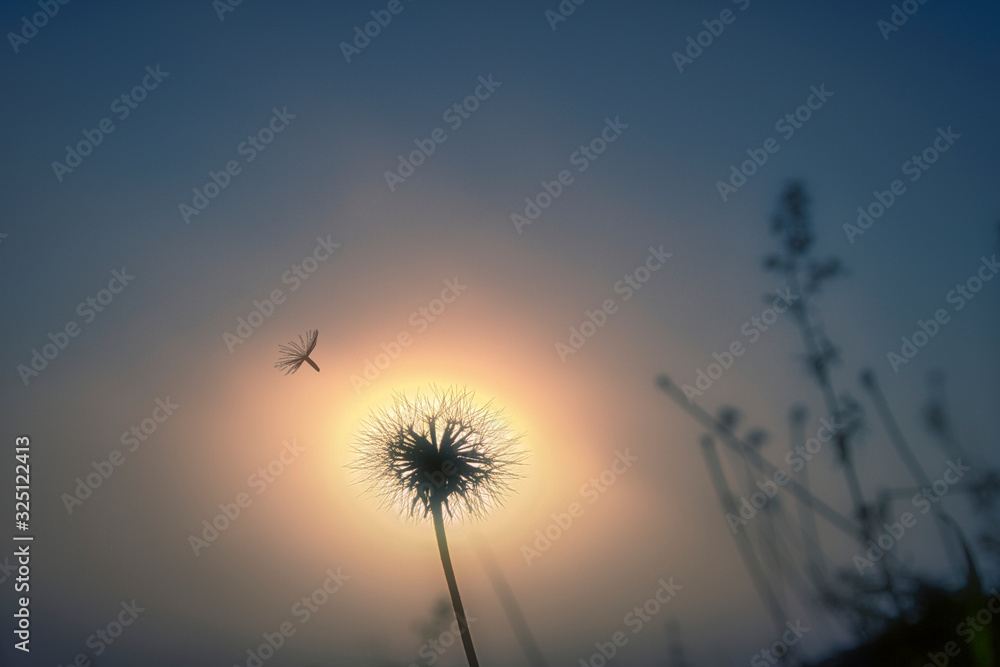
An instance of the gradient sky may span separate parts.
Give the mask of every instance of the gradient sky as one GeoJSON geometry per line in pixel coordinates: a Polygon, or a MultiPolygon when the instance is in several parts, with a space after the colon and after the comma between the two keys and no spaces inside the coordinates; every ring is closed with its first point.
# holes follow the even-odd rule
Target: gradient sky
{"type": "MultiPolygon", "coordinates": [[[[430,525],[407,523],[362,497],[347,466],[360,420],[394,392],[460,384],[505,407],[524,437],[528,464],[507,505],[478,526],[496,553],[552,665],[577,665],[669,576],[684,590],[619,655],[619,665],[649,665],[665,657],[664,621],[676,619],[693,665],[745,664],[774,634],[742,567],[697,447],[700,428],[654,387],[658,372],[688,383],[766,307],[760,296],[786,286],[759,268],[772,243],[767,224],[788,179],[806,182],[821,255],[839,255],[851,273],[827,288],[820,305],[832,338],[844,348],[836,380],[856,394],[858,369],[874,367],[905,428],[915,436],[928,370],[946,368],[961,435],[984,462],[998,459],[987,441],[997,430],[999,282],[989,283],[912,362],[893,373],[885,355],[947,301],[944,296],[998,250],[998,6],[989,2],[928,2],[886,41],[876,24],[892,12],[889,2],[586,2],[553,30],[545,16],[557,1],[435,5],[402,0],[402,11],[348,64],[340,45],[387,3],[244,2],[220,19],[210,0],[166,4],[70,2],[24,44],[3,54],[0,274],[4,323],[0,382],[3,443],[25,433],[33,440],[33,653],[15,657],[5,625],[3,652],[17,664],[64,665],[88,649],[87,638],[134,598],[146,610],[96,664],[234,665],[337,567],[351,579],[266,665],[422,665],[414,626],[446,589],[430,525]],[[961,138],[863,235],[849,242],[842,226],[902,174],[901,165],[949,126],[961,138]],[[209,548],[195,557],[187,538],[248,486],[248,478],[293,439],[305,449],[209,548]],[[640,459],[543,555],[528,566],[521,549],[626,449],[640,459]],[[61,499],[138,424],[167,398],[181,406],[72,515],[61,499]],[[319,375],[307,368],[287,378],[273,370],[277,346],[317,327],[319,375]],[[563,361],[555,346],[609,297],[620,307],[581,349],[563,361]],[[715,185],[772,136],[781,148],[724,203],[715,185]],[[726,8],[736,19],[680,74],[671,56],[726,8]],[[573,183],[520,235],[510,219],[564,169],[573,183]],[[242,170],[188,225],[178,208],[232,159],[242,170]],[[448,138],[392,192],[383,175],[440,126],[448,138]],[[60,182],[51,166],[107,116],[116,128],[60,182]],[[18,369],[72,320],[81,330],[37,376],[24,383],[18,369]],[[223,338],[276,288],[286,300],[232,352],[223,338]],[[614,286],[661,246],[673,255],[627,303],[614,286]],[[782,138],[774,122],[806,102],[814,85],[834,94],[792,137],[782,138]],[[575,151],[599,135],[610,117],[628,126],[582,173],[571,160],[575,151]],[[149,66],[169,74],[123,120],[110,104],[142,81],[149,66]],[[456,130],[441,114],[474,92],[482,76],[501,83],[456,130]],[[403,331],[413,341],[364,389],[351,380],[403,331]],[[238,147],[285,108],[295,118],[250,162],[238,147]],[[295,288],[282,278],[316,249],[318,237],[341,245],[295,288]],[[98,314],[77,308],[123,269],[136,277],[98,314]],[[467,287],[433,322],[418,323],[450,279],[467,287]]],[[[799,340],[790,322],[778,322],[699,400],[710,412],[730,403],[776,436],[763,453],[779,464],[786,447],[785,411],[797,399],[811,405],[810,433],[823,415],[819,394],[801,370],[799,340]]],[[[484,664],[524,664],[463,525],[450,528],[456,567],[484,664]]],[[[907,482],[876,424],[858,456],[867,488],[907,482]]],[[[816,608],[799,612],[815,629],[802,646],[816,656],[847,638],[816,608]]],[[[819,494],[843,508],[847,496],[829,451],[812,472],[819,494]]],[[[902,551],[904,559],[934,571],[942,561],[929,523],[902,551]]],[[[14,32],[39,5],[19,0],[0,9],[0,29],[14,32]]],[[[923,442],[918,451],[931,472],[945,468],[942,452],[923,442]]],[[[10,579],[0,584],[5,613],[14,606],[10,579]]],[[[0,490],[13,484],[13,461],[7,460],[0,490]]],[[[849,559],[851,548],[831,539],[831,552],[849,559]]],[[[456,647],[439,664],[463,664],[456,647]]]]}

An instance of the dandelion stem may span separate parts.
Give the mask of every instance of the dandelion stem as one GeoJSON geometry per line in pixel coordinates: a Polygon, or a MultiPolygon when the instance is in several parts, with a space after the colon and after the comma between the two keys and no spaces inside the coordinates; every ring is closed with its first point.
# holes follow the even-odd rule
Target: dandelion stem
{"type": "Polygon", "coordinates": [[[438,546],[445,575],[467,658],[470,667],[480,667],[475,651],[467,619],[461,599],[451,559],[444,526],[441,502],[435,502],[431,507],[438,546]]]}
{"type": "Polygon", "coordinates": [[[319,373],[320,369],[316,363],[307,356],[306,358],[305,356],[305,361],[313,368],[319,373]]]}

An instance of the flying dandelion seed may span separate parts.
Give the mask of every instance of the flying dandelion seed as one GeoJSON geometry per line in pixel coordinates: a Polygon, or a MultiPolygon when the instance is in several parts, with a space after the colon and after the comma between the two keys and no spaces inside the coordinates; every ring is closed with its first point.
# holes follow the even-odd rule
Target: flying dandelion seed
{"type": "Polygon", "coordinates": [[[408,517],[420,519],[432,516],[446,579],[470,667],[479,667],[451,561],[444,526],[444,516],[481,518],[493,507],[502,503],[522,456],[516,448],[519,437],[512,430],[508,419],[490,404],[478,405],[472,393],[457,388],[441,392],[432,389],[430,396],[418,394],[411,400],[397,393],[391,405],[372,414],[364,425],[356,449],[359,459],[353,466],[369,484],[368,492],[379,498],[383,506],[395,508],[408,517]]]}
{"type": "Polygon", "coordinates": [[[279,345],[280,360],[275,363],[275,368],[284,371],[285,375],[291,374],[297,371],[303,362],[307,363],[319,372],[320,368],[309,356],[315,348],[318,340],[318,330],[311,330],[306,333],[305,339],[300,335],[298,342],[292,341],[285,345],[279,345]]]}

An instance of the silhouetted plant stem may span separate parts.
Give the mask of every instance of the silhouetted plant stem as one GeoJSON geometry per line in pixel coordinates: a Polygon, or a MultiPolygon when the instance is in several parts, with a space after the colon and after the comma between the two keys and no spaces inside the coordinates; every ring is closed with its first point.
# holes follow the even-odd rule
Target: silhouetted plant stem
{"type": "MultiPolygon", "coordinates": [[[[797,499],[803,502],[810,500],[816,512],[832,525],[853,539],[858,538],[858,526],[854,521],[844,516],[802,487],[797,481],[790,479],[786,486],[797,499]]],[[[710,431],[719,434],[728,434],[728,430],[708,413],[695,403],[690,403],[681,390],[666,375],[659,375],[658,385],[675,403],[710,431]]],[[[755,451],[751,450],[748,454],[749,462],[763,472],[772,476],[779,469],[755,451]]],[[[735,449],[733,442],[741,442],[737,437],[731,436],[732,442],[729,438],[722,441],[727,447],[735,449]]]]}
{"type": "MultiPolygon", "coordinates": [[[[787,577],[788,572],[783,568],[771,513],[773,505],[769,503],[759,510],[754,520],[756,531],[748,531],[747,538],[758,554],[768,580],[776,580],[775,596],[781,604],[785,604],[782,583],[787,582],[791,588],[794,584],[787,577]]],[[[719,434],[723,440],[730,443],[730,448],[739,452],[746,477],[745,497],[750,497],[759,490],[755,485],[759,481],[756,468],[750,464],[750,454],[758,451],[748,442],[749,436],[742,439],[737,438],[733,430],[733,425],[723,421],[722,425],[724,430],[719,434]]]]}
{"type": "Polygon", "coordinates": [[[912,451],[896,421],[873,372],[867,370],[862,377],[862,386],[867,390],[882,423],[887,432],[894,447],[916,482],[924,486],[930,486],[931,480],[912,451]]]}
{"type": "MultiPolygon", "coordinates": [[[[781,207],[772,220],[772,233],[778,236],[782,244],[781,253],[765,258],[765,268],[779,273],[788,281],[788,291],[796,297],[789,308],[798,327],[806,350],[810,370],[822,393],[829,415],[836,422],[847,417],[829,374],[830,365],[836,358],[836,349],[825,336],[821,327],[813,322],[809,297],[816,293],[823,282],[841,273],[842,267],[837,259],[819,261],[810,253],[815,240],[808,212],[809,200],[801,183],[791,183],[783,195],[781,207]]],[[[854,464],[849,431],[841,427],[834,436],[855,512],[862,524],[858,542],[862,544],[871,536],[871,518],[854,464]]]]}
{"type": "Polygon", "coordinates": [[[964,555],[964,563],[966,570],[967,587],[970,592],[980,593],[982,590],[982,581],[974,557],[963,532],[955,521],[949,516],[946,515],[941,517],[942,521],[954,530],[955,536],[964,555]]]}
{"type": "Polygon", "coordinates": [[[465,651],[470,667],[480,667],[474,648],[470,630],[460,595],[450,555],[444,524],[441,503],[433,503],[431,509],[440,555],[453,607],[455,612],[465,651]]]}
{"type": "MultiPolygon", "coordinates": [[[[791,290],[801,298],[790,308],[794,317],[811,363],[813,374],[823,396],[828,412],[837,424],[847,417],[829,374],[829,365],[834,353],[829,341],[821,341],[817,326],[813,324],[809,309],[809,295],[803,290],[799,274],[800,268],[799,263],[794,257],[788,260],[786,272],[791,290]]],[[[833,436],[843,469],[854,511],[860,522],[860,533],[855,536],[860,546],[864,546],[876,537],[873,528],[873,514],[865,500],[853,457],[851,438],[852,432],[841,427],[833,436]]],[[[890,558],[879,561],[879,566],[884,572],[886,584],[885,591],[890,597],[898,612],[901,608],[890,564],[890,558]]]]}
{"type": "MultiPolygon", "coordinates": [[[[817,527],[811,498],[805,498],[798,507],[799,522],[810,571],[818,588],[825,590],[828,584],[828,574],[817,527]]],[[[804,408],[798,412],[794,411],[789,415],[790,429],[790,449],[794,450],[795,443],[805,443],[805,424],[806,414],[804,408]]],[[[805,465],[798,472],[792,471],[793,478],[801,484],[805,490],[811,493],[808,471],[805,465]]]]}
{"type": "MultiPolygon", "coordinates": [[[[803,293],[798,275],[798,265],[793,260],[789,274],[790,286],[795,294],[800,295],[800,301],[791,308],[807,351],[808,358],[812,359],[814,375],[823,395],[829,413],[836,423],[842,416],[843,411],[828,371],[828,362],[825,354],[821,349],[809,311],[808,295],[803,293]]],[[[850,444],[848,434],[841,429],[835,435],[838,452],[844,465],[845,475],[853,504],[862,524],[862,542],[871,536],[869,517],[867,515],[864,496],[853,460],[853,454],[850,444]]]]}
{"type": "Polygon", "coordinates": [[[533,667],[549,667],[524,616],[519,603],[496,560],[491,548],[478,530],[471,531],[478,556],[487,574],[521,648],[529,665],[533,667]]]}
{"type": "Polygon", "coordinates": [[[943,373],[936,372],[931,374],[929,381],[931,393],[931,399],[925,411],[925,417],[929,429],[934,437],[939,439],[950,456],[970,459],[959,441],[952,428],[947,402],[945,386],[945,377],[943,373]]]}
{"type": "MultiPolygon", "coordinates": [[[[734,536],[738,550],[754,586],[763,604],[779,633],[784,629],[787,618],[764,573],[751,544],[746,530],[738,530],[734,536]]],[[[729,514],[739,515],[720,462],[713,437],[705,435],[701,442],[701,449],[714,487],[725,512],[729,514]]]]}
{"type": "MultiPolygon", "coordinates": [[[[926,488],[931,488],[931,480],[908,444],[877,381],[875,374],[869,370],[862,374],[862,386],[867,390],[882,423],[896,451],[916,482],[926,488]]],[[[939,503],[935,503],[930,507],[934,513],[942,540],[942,544],[954,564],[960,569],[965,565],[960,554],[956,552],[956,546],[961,549],[962,537],[955,534],[959,529],[949,518],[939,503]]]]}

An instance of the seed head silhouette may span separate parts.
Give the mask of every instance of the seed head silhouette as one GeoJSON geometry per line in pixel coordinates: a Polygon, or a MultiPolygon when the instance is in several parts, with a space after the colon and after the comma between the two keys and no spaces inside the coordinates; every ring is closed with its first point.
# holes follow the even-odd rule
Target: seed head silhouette
{"type": "Polygon", "coordinates": [[[471,667],[479,666],[450,555],[444,524],[444,515],[481,518],[492,507],[502,502],[522,457],[515,448],[519,438],[512,430],[508,419],[490,404],[478,405],[472,393],[462,389],[437,390],[432,388],[430,395],[419,393],[412,399],[398,393],[389,406],[373,412],[364,425],[356,449],[359,458],[353,466],[369,484],[368,491],[379,498],[383,506],[394,507],[404,515],[419,519],[432,515],[441,560],[468,662],[471,667]]]}
{"type": "Polygon", "coordinates": [[[438,505],[449,517],[462,516],[481,518],[492,507],[502,503],[522,456],[515,450],[520,437],[512,431],[508,418],[490,404],[478,405],[471,392],[455,388],[443,391],[432,389],[430,395],[419,393],[411,399],[398,393],[389,406],[373,412],[363,426],[356,449],[359,457],[354,466],[368,484],[369,493],[379,498],[383,506],[396,507],[402,514],[417,518],[428,517],[438,505]]]}

